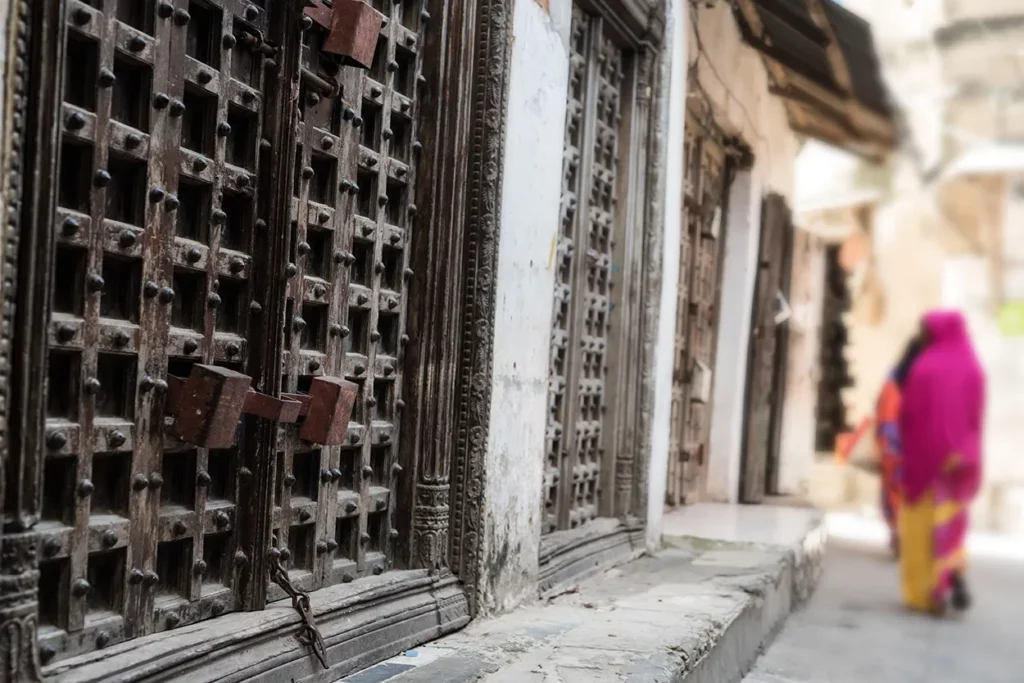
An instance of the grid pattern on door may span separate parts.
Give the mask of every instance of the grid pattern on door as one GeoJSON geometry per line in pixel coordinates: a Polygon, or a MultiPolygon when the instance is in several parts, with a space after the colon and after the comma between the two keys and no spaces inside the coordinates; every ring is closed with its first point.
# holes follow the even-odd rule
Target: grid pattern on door
{"type": "MultiPolygon", "coordinates": [[[[306,590],[382,572],[393,565],[395,492],[401,469],[396,457],[401,410],[401,366],[405,344],[406,290],[412,275],[407,248],[417,211],[412,196],[419,146],[415,134],[416,90],[419,84],[422,34],[431,19],[422,0],[379,1],[372,4],[385,15],[370,72],[343,68],[337,58],[321,50],[328,31],[315,24],[304,35],[293,209],[291,260],[287,266],[288,295],[283,366],[285,391],[304,391],[315,375],[342,376],[360,385],[344,446],[316,447],[299,439],[295,426],[280,430],[274,532],[294,585],[306,590]]],[[[283,598],[283,592],[273,585],[270,598],[283,598]]]]}
{"type": "Polygon", "coordinates": [[[191,447],[165,435],[163,414],[168,374],[187,375],[193,362],[216,364],[246,372],[249,325],[254,324],[249,277],[253,269],[266,266],[252,250],[253,231],[262,228],[255,212],[265,57],[250,47],[266,28],[266,10],[238,0],[169,3],[120,0],[88,3],[68,0],[56,224],[57,237],[49,341],[43,520],[34,528],[40,539],[40,651],[45,662],[233,610],[237,449],[213,451],[191,447]]]}
{"type": "Polygon", "coordinates": [[[707,464],[710,429],[710,398],[700,386],[713,370],[717,332],[716,328],[722,233],[724,229],[725,169],[726,158],[721,136],[707,121],[706,109],[697,114],[690,109],[687,114],[684,154],[685,181],[674,354],[671,421],[666,504],[673,506],[691,502],[699,492],[707,464]]]}
{"type": "Polygon", "coordinates": [[[563,165],[561,220],[556,259],[557,266],[550,357],[546,471],[544,485],[543,532],[576,527],[598,516],[600,491],[599,482],[605,446],[603,432],[610,308],[612,299],[612,256],[616,227],[617,179],[620,151],[619,137],[624,76],[624,52],[602,33],[602,21],[574,6],[571,38],[570,71],[563,165]]]}

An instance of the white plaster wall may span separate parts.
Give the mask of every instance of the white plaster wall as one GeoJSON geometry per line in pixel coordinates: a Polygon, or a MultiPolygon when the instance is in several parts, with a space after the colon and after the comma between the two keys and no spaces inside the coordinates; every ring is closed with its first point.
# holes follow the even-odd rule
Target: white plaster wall
{"type": "Polygon", "coordinates": [[[571,13],[570,0],[551,0],[549,14],[533,0],[515,2],[509,88],[497,277],[491,418],[486,462],[480,607],[484,613],[508,610],[536,596],[547,400],[549,344],[554,284],[553,249],[558,229],[568,69],[568,38],[571,13]]]}
{"type": "Polygon", "coordinates": [[[721,310],[716,356],[708,469],[705,493],[707,499],[720,502],[738,502],[745,407],[745,391],[749,337],[758,255],[761,202],[761,183],[755,172],[745,171],[736,175],[729,194],[722,291],[719,305],[721,310]]]}
{"type": "Polygon", "coordinates": [[[737,175],[729,192],[720,319],[716,357],[709,458],[705,497],[711,501],[734,502],[738,500],[747,358],[759,237],[762,196],[772,191],[785,197],[790,206],[794,205],[794,162],[800,145],[790,128],[782,100],[769,93],[769,80],[761,56],[743,42],[729,3],[720,3],[711,8],[701,7],[690,18],[687,52],[699,85],[711,100],[716,122],[729,134],[737,136],[752,148],[755,160],[752,170],[737,175]]]}
{"type": "Polygon", "coordinates": [[[667,468],[671,423],[671,394],[674,359],[674,340],[679,269],[684,171],[683,155],[686,88],[687,0],[668,0],[665,43],[672,47],[663,54],[668,63],[662,67],[669,70],[666,120],[664,124],[666,150],[664,218],[662,249],[662,283],[654,362],[655,394],[650,443],[648,482],[646,545],[650,550],[660,545],[667,478],[667,468]]]}

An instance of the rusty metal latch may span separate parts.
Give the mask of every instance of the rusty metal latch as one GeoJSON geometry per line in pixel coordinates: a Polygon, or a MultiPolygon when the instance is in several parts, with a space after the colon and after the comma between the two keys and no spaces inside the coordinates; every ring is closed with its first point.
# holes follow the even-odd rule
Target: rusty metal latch
{"type": "Polygon", "coordinates": [[[281,563],[280,552],[272,552],[271,557],[270,572],[271,580],[276,584],[290,597],[293,607],[302,619],[302,623],[296,636],[301,643],[311,648],[314,654],[325,669],[329,669],[325,644],[322,636],[315,622],[308,593],[298,589],[290,582],[287,571],[281,563]]]}
{"type": "Polygon", "coordinates": [[[309,442],[322,445],[340,445],[343,441],[358,389],[354,383],[335,377],[313,377],[308,394],[284,394],[279,398],[258,392],[251,387],[251,377],[223,367],[199,364],[193,366],[188,379],[168,375],[167,410],[175,420],[176,435],[180,440],[207,448],[228,448],[234,444],[238,423],[243,413],[285,424],[299,423],[299,438],[309,442]]]}
{"type": "Polygon", "coordinates": [[[341,56],[343,64],[369,69],[372,64],[382,24],[382,15],[366,3],[359,0],[333,0],[331,7],[325,6],[321,0],[314,0],[305,4],[304,13],[330,32],[323,45],[323,51],[341,56]]]}

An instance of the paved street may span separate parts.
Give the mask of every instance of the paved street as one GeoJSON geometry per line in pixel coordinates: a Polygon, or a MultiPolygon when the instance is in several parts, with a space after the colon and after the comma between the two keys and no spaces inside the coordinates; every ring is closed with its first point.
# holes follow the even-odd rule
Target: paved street
{"type": "Polygon", "coordinates": [[[878,543],[831,538],[823,580],[810,604],[790,618],[783,630],[743,683],[1019,683],[1024,680],[1024,561],[974,552],[970,578],[975,600],[974,610],[962,617],[939,620],[907,612],[900,607],[896,565],[889,561],[878,543]]]}

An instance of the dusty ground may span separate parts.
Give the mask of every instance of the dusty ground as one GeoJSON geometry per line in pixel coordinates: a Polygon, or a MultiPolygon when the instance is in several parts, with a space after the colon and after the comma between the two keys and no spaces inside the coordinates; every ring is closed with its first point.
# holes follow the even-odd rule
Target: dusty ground
{"type": "Polygon", "coordinates": [[[959,618],[936,619],[907,612],[900,607],[897,568],[877,544],[831,538],[823,580],[809,605],[789,618],[786,626],[743,683],[1021,683],[1024,679],[1024,561],[979,554],[973,555],[970,579],[975,599],[974,610],[959,618]]]}

